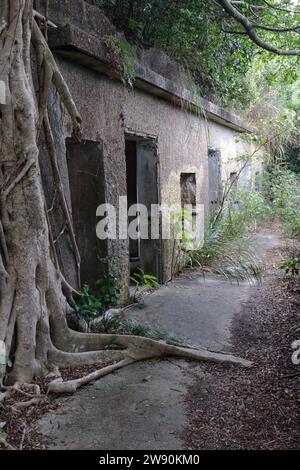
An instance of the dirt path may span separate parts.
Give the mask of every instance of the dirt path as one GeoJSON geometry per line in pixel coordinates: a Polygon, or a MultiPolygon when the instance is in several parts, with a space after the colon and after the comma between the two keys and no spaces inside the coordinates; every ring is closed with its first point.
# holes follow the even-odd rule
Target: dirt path
{"type": "MultiPolygon", "coordinates": [[[[267,267],[262,286],[251,296],[241,312],[235,316],[232,325],[232,342],[235,353],[253,360],[256,366],[249,371],[206,365],[201,366],[201,372],[194,367],[194,382],[189,388],[186,400],[189,410],[189,423],[182,434],[188,448],[193,449],[300,449],[300,417],[299,413],[300,393],[299,366],[293,366],[291,359],[292,351],[291,344],[295,339],[299,339],[300,301],[300,288],[279,279],[281,274],[273,261],[279,260],[288,248],[288,242],[283,240],[273,245],[273,250],[267,249],[267,267]]],[[[259,250],[263,248],[262,240],[258,238],[259,250]]]]}
{"type": "MultiPolygon", "coordinates": [[[[49,440],[49,447],[57,449],[96,449],[100,450],[165,449],[184,449],[188,447],[201,448],[227,447],[219,437],[226,421],[227,398],[222,399],[222,392],[227,388],[230,392],[230,380],[243,378],[245,390],[240,399],[243,407],[248,399],[248,386],[251,382],[252,372],[241,374],[240,370],[203,364],[197,365],[173,359],[169,361],[154,361],[135,364],[113,375],[108,376],[81,391],[73,397],[65,399],[62,406],[51,414],[45,415],[39,422],[39,429],[49,440]],[[223,404],[222,415],[219,420],[218,434],[214,432],[217,414],[210,414],[209,410],[216,405],[216,400],[223,404]],[[203,433],[203,418],[209,422],[206,432],[212,435],[206,439],[201,438],[199,432],[203,433]]],[[[249,318],[245,306],[259,294],[259,288],[243,284],[239,286],[220,280],[209,278],[204,281],[200,275],[189,278],[182,278],[146,298],[144,309],[130,311],[128,315],[165,329],[176,336],[215,350],[230,350],[252,358],[254,351],[240,348],[236,338],[240,333],[240,329],[251,332],[249,325],[241,324],[239,318],[249,318]]],[[[257,239],[257,250],[262,255],[268,250],[280,245],[281,241],[276,234],[262,233],[257,239]]],[[[259,354],[264,354],[263,343],[259,342],[262,349],[259,354]]],[[[234,402],[230,402],[228,409],[234,406],[234,402]]],[[[234,448],[240,446],[230,441],[234,448]]],[[[224,433],[230,432],[230,426],[224,433]]]]}

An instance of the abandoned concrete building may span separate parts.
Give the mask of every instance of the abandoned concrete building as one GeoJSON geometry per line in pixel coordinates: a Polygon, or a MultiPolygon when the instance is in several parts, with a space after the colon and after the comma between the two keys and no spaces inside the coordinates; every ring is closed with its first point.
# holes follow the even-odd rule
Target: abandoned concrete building
{"type": "MultiPolygon", "coordinates": [[[[100,259],[107,257],[109,268],[119,279],[123,301],[128,296],[130,266],[137,262],[146,273],[155,275],[162,283],[170,278],[172,248],[167,240],[140,240],[138,244],[122,239],[100,241],[96,235],[96,211],[99,204],[106,202],[118,207],[119,196],[127,196],[130,204],[138,202],[146,205],[182,203],[185,182],[189,181],[195,190],[190,203],[204,204],[203,220],[218,203],[222,181],[237,171],[234,159],[250,151],[251,145],[236,138],[249,132],[246,125],[236,116],[203,99],[196,99],[189,90],[183,73],[173,61],[158,51],[134,52],[133,59],[135,78],[132,87],[124,86],[106,38],[120,36],[101,11],[82,0],[50,0],[49,12],[48,40],[57,62],[82,117],[82,143],[74,143],[70,138],[70,124],[53,90],[49,96],[50,119],[55,125],[55,137],[65,189],[72,214],[82,263],[81,270],[82,281],[93,285],[104,269],[100,259]]],[[[40,157],[46,196],[64,274],[72,285],[76,286],[75,264],[67,234],[59,224],[60,216],[55,201],[55,194],[50,182],[51,167],[46,155],[46,150],[41,143],[40,157]]],[[[44,14],[46,3],[42,0],[36,0],[37,16],[44,14]]],[[[247,167],[241,180],[251,182],[251,167],[247,167]]]]}

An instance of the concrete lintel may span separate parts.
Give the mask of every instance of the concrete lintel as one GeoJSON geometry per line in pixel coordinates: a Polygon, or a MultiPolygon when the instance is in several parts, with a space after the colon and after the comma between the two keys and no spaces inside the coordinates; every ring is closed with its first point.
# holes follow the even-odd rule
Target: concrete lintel
{"type": "MultiPolygon", "coordinates": [[[[203,98],[195,97],[188,89],[180,87],[173,82],[135,60],[134,61],[136,75],[134,86],[151,94],[159,97],[175,104],[199,115],[204,114],[209,120],[243,133],[251,133],[252,131],[249,126],[244,123],[234,114],[203,98]]],[[[119,80],[120,78],[109,62],[103,42],[97,38],[69,24],[64,27],[57,29],[49,34],[49,42],[52,49],[55,53],[67,59],[81,64],[86,67],[119,80]]]]}

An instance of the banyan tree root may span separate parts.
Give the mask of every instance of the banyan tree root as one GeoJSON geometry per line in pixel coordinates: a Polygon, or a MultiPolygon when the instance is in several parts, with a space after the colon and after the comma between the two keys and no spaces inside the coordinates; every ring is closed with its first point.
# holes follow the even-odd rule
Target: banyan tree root
{"type": "MultiPolygon", "coordinates": [[[[5,346],[7,356],[13,355],[13,368],[8,374],[6,364],[0,364],[0,385],[21,384],[30,383],[34,377],[58,372],[59,368],[76,367],[94,363],[100,369],[79,379],[65,382],[59,377],[50,383],[48,391],[58,393],[73,392],[79,387],[134,362],[157,357],[176,356],[190,359],[229,363],[249,367],[250,362],[233,356],[201,350],[173,346],[146,338],[127,336],[98,335],[77,333],[68,329],[65,316],[71,307],[73,290],[64,279],[61,272],[51,230],[41,177],[38,144],[40,132],[43,127],[52,171],[53,183],[65,220],[65,224],[79,273],[79,255],[72,223],[72,217],[63,192],[51,126],[47,112],[49,89],[53,84],[70,118],[74,138],[79,139],[81,118],[67,86],[56,64],[53,56],[33,16],[33,0],[1,0],[0,17],[0,79],[5,86],[5,102],[0,104],[0,333],[1,348],[5,346]],[[39,80],[39,91],[34,90],[31,54],[34,48],[35,53],[36,75],[39,80]]],[[[35,403],[40,397],[29,393],[25,406],[35,403]]]]}
{"type": "MultiPolygon", "coordinates": [[[[70,367],[75,366],[81,363],[89,364],[101,358],[103,364],[110,359],[113,363],[103,367],[83,377],[76,379],[63,382],[61,377],[54,380],[49,384],[49,392],[58,394],[61,393],[74,393],[78,388],[135,362],[153,358],[169,357],[172,356],[201,361],[238,365],[244,367],[252,367],[252,362],[232,355],[222,353],[212,352],[202,349],[186,348],[170,345],[147,338],[128,336],[113,337],[115,346],[125,348],[118,350],[107,350],[76,353],[63,353],[59,350],[52,353],[56,363],[69,364],[70,367]]],[[[103,339],[109,347],[111,335],[90,335],[96,343],[98,339],[101,347],[103,345],[103,339]]],[[[80,338],[80,333],[75,339],[75,345],[80,338]]],[[[82,343],[86,337],[86,335],[82,335],[82,343]]]]}

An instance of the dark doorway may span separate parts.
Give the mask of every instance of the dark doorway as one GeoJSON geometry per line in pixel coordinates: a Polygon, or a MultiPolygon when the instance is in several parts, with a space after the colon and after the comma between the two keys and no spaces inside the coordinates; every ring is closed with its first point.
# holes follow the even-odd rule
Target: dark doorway
{"type": "Polygon", "coordinates": [[[208,162],[209,184],[209,193],[210,213],[213,214],[216,210],[220,204],[221,186],[221,153],[219,149],[213,147],[209,147],[208,152],[208,162]]]}
{"type": "MultiPolygon", "coordinates": [[[[129,240],[130,269],[131,273],[135,272],[139,267],[147,274],[155,275],[159,280],[161,277],[161,243],[159,233],[157,239],[151,239],[151,205],[159,203],[158,184],[158,164],[157,149],[155,141],[151,139],[146,139],[133,136],[126,136],[126,157],[127,187],[128,207],[137,204],[142,204],[147,208],[148,214],[148,240],[145,236],[145,230],[138,229],[138,235],[137,240],[129,240]]],[[[128,220],[129,225],[136,216],[130,216],[128,220]]]]}
{"type": "Polygon", "coordinates": [[[105,264],[100,260],[107,256],[107,245],[106,241],[100,241],[96,234],[96,226],[97,222],[96,215],[97,207],[101,204],[105,203],[105,192],[102,145],[100,142],[86,141],[79,143],[74,143],[68,139],[67,142],[67,158],[69,174],[73,221],[76,237],[81,258],[81,280],[82,284],[86,283],[90,285],[93,291],[95,291],[95,281],[104,274],[105,264]]]}
{"type": "Polygon", "coordinates": [[[197,198],[196,196],[197,192],[196,177],[196,173],[181,173],[180,177],[181,199],[181,205],[183,209],[191,210],[192,221],[192,225],[191,229],[195,230],[196,224],[196,214],[197,216],[196,207],[196,202],[197,198]]]}
{"type": "MultiPolygon", "coordinates": [[[[137,190],[137,146],[135,140],[126,140],[126,165],[127,187],[127,197],[128,207],[137,204],[138,199],[137,190]]],[[[131,268],[136,264],[137,268],[140,264],[140,239],[134,240],[131,237],[129,240],[129,250],[130,260],[132,265],[131,268]]],[[[133,216],[128,216],[128,223],[132,222],[134,218],[133,216]]]]}

